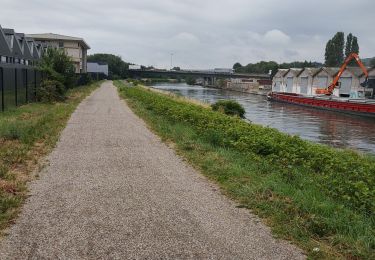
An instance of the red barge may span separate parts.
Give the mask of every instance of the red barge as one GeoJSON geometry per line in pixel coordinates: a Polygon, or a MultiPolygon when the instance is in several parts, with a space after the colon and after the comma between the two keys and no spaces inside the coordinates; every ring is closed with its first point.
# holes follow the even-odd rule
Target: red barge
{"type": "Polygon", "coordinates": [[[306,96],[298,94],[292,93],[271,92],[267,95],[268,99],[283,102],[311,107],[321,109],[333,110],[334,111],[352,114],[370,117],[375,117],[375,100],[367,99],[361,99],[337,98],[330,96],[306,96]]]}

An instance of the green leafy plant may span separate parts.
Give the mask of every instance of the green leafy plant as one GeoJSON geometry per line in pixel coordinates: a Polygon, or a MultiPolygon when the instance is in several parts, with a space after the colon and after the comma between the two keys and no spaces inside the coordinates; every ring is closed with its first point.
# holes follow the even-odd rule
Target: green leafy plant
{"type": "Polygon", "coordinates": [[[185,80],[188,85],[192,85],[196,84],[196,82],[195,78],[194,78],[190,76],[187,76],[185,80]]]}
{"type": "Polygon", "coordinates": [[[49,80],[47,79],[42,81],[40,86],[37,91],[37,99],[38,101],[48,103],[65,100],[65,95],[66,89],[63,84],[59,81],[55,80],[49,80]]]}
{"type": "Polygon", "coordinates": [[[50,102],[59,101],[63,100],[65,94],[68,88],[72,88],[75,84],[76,81],[76,77],[73,63],[70,57],[68,57],[64,51],[59,49],[49,48],[39,62],[38,67],[42,74],[43,78],[40,88],[37,92],[37,97],[39,101],[50,102]]]}
{"type": "Polygon", "coordinates": [[[221,100],[211,105],[211,106],[214,111],[218,111],[223,113],[227,115],[235,116],[239,116],[240,118],[244,118],[245,110],[242,105],[237,102],[233,100],[221,100]]]}

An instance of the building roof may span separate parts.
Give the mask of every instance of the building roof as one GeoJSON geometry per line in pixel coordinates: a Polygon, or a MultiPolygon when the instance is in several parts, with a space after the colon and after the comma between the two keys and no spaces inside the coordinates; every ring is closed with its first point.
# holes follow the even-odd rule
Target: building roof
{"type": "Polygon", "coordinates": [[[15,33],[14,29],[4,28],[3,29],[4,33],[7,34],[14,34],[15,33]]]}
{"type": "Polygon", "coordinates": [[[368,70],[369,76],[374,77],[375,77],[375,66],[373,67],[372,68],[368,70]]]}
{"type": "Polygon", "coordinates": [[[20,59],[24,58],[24,45],[22,38],[24,34],[18,33],[14,33],[16,32],[12,29],[10,29],[4,28],[3,30],[5,35],[9,36],[7,40],[9,45],[13,44],[10,47],[13,56],[20,59]]]}
{"type": "Polygon", "coordinates": [[[307,67],[303,69],[298,73],[297,77],[298,76],[299,76],[304,72],[306,71],[308,74],[312,76],[319,72],[322,69],[320,68],[311,68],[307,67]]]}
{"type": "Polygon", "coordinates": [[[68,36],[58,34],[50,33],[44,33],[40,34],[28,34],[27,37],[30,37],[36,40],[55,40],[72,41],[76,41],[81,43],[87,48],[85,49],[90,49],[90,47],[85,41],[83,38],[68,36]]]}
{"type": "Polygon", "coordinates": [[[284,75],[284,76],[288,74],[290,71],[294,76],[298,76],[303,69],[301,68],[290,68],[288,72],[285,74],[284,75]]]}
{"type": "Polygon", "coordinates": [[[288,73],[289,69],[278,69],[277,74],[276,72],[275,77],[279,77],[277,76],[283,77],[288,73]]]}
{"type": "Polygon", "coordinates": [[[4,33],[3,30],[0,25],[0,55],[3,56],[10,56],[11,54],[11,50],[9,45],[7,41],[4,33]]]}
{"type": "Polygon", "coordinates": [[[313,76],[315,76],[322,71],[324,71],[328,74],[333,77],[338,73],[339,69],[340,68],[334,67],[323,67],[317,71],[316,72],[313,76]]]}
{"type": "MultiPolygon", "coordinates": [[[[360,77],[364,75],[364,74],[361,68],[359,67],[347,67],[347,71],[348,70],[354,74],[355,76],[360,77]]],[[[369,72],[371,69],[370,67],[366,67],[369,72]]]]}

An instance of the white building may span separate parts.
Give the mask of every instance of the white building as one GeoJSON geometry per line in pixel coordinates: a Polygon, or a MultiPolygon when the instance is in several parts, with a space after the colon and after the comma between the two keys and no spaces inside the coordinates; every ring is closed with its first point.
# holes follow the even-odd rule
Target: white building
{"type": "Polygon", "coordinates": [[[299,83],[298,75],[299,75],[302,70],[303,69],[297,68],[292,68],[288,70],[288,71],[284,76],[285,88],[285,92],[292,93],[297,93],[297,87],[299,83]]]}
{"type": "Polygon", "coordinates": [[[42,34],[30,34],[25,36],[31,38],[32,38],[36,41],[40,42],[44,45],[48,47],[63,49],[68,56],[71,57],[74,64],[76,73],[87,73],[87,51],[90,47],[83,38],[74,37],[56,34],[50,33],[44,33],[42,34]]]}
{"type": "Polygon", "coordinates": [[[296,93],[301,94],[309,95],[313,95],[314,93],[312,88],[313,82],[314,77],[317,72],[321,69],[317,68],[305,68],[296,76],[298,76],[297,81],[296,93]]]}
{"type": "Polygon", "coordinates": [[[285,92],[285,82],[284,77],[289,70],[290,69],[279,69],[273,78],[272,89],[272,91],[279,92],[285,92]]]}
{"type": "Polygon", "coordinates": [[[87,72],[90,73],[94,73],[103,74],[107,76],[108,76],[109,72],[108,68],[108,64],[107,63],[95,62],[88,62],[87,65],[87,72]]]}

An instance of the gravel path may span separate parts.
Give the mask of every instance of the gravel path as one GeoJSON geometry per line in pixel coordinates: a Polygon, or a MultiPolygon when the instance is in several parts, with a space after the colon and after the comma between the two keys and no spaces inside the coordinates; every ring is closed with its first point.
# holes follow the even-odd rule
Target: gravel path
{"type": "Polygon", "coordinates": [[[234,203],[222,195],[217,188],[183,161],[155,135],[149,131],[143,121],[136,117],[119,97],[111,81],[107,81],[89,97],[80,104],[67,125],[56,148],[49,156],[49,165],[41,173],[39,179],[30,184],[31,194],[15,224],[8,231],[9,235],[4,238],[0,246],[0,259],[304,259],[300,250],[286,242],[274,239],[267,228],[253,215],[247,210],[236,208],[234,203]]]}

